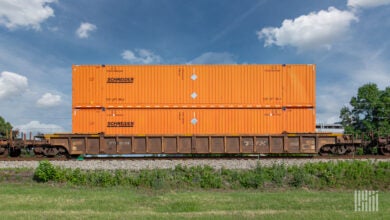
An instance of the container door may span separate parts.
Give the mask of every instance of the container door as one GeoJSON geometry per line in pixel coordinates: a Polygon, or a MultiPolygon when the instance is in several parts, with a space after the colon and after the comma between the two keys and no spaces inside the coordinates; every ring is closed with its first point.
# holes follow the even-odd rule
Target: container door
{"type": "Polygon", "coordinates": [[[264,97],[263,95],[263,100],[265,107],[267,107],[276,108],[281,107],[282,103],[283,93],[283,83],[284,79],[283,74],[283,67],[281,66],[274,65],[272,66],[265,66],[264,69],[263,91],[264,97]]]}
{"type": "Polygon", "coordinates": [[[288,108],[285,110],[283,110],[283,116],[284,126],[283,124],[284,129],[283,130],[289,133],[314,133],[315,131],[315,109],[313,108],[288,108]]]}
{"type": "Polygon", "coordinates": [[[73,108],[83,108],[100,107],[104,105],[104,70],[105,68],[101,66],[80,66],[74,65],[72,71],[72,98],[73,108]]]}
{"type": "Polygon", "coordinates": [[[283,106],[290,107],[315,107],[315,65],[288,65],[283,67],[284,69],[284,79],[283,106]]]}

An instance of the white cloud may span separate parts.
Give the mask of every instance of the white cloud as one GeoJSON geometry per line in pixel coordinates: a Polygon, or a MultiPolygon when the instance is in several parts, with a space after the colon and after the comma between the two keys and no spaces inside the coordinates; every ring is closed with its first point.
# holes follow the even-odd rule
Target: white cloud
{"type": "Polygon", "coordinates": [[[222,53],[214,52],[206,52],[195,58],[188,63],[193,64],[235,64],[236,62],[235,57],[233,54],[226,52],[220,52],[222,53]]]}
{"type": "Polygon", "coordinates": [[[358,19],[352,12],[339,10],[333,7],[329,7],[328,10],[322,10],[318,12],[312,12],[307,15],[302,15],[292,20],[288,19],[284,20],[281,27],[267,27],[257,32],[259,39],[265,39],[265,46],[277,45],[278,46],[292,46],[302,50],[310,49],[327,48],[329,49],[334,42],[342,37],[348,31],[350,24],[354,21],[358,21],[358,19]]]}
{"type": "MultiPolygon", "coordinates": [[[[334,50],[335,53],[332,58],[325,60],[322,64],[332,63],[330,70],[333,74],[323,78],[329,80],[326,82],[318,81],[317,90],[317,118],[319,122],[328,123],[340,121],[338,117],[343,106],[350,106],[349,103],[352,97],[357,95],[358,88],[368,83],[374,83],[378,85],[378,88],[382,90],[389,86],[390,66],[385,53],[387,49],[386,43],[382,44],[380,48],[375,50],[371,49],[368,45],[361,44],[360,42],[355,42],[348,45],[343,45],[334,50]],[[335,59],[340,59],[340,57],[344,57],[341,62],[335,61],[335,59]],[[332,75],[336,73],[338,75],[332,75]]],[[[319,74],[327,74],[327,71],[322,70],[319,67],[319,74]]]]}
{"type": "Polygon", "coordinates": [[[362,64],[356,63],[356,67],[352,68],[346,73],[348,77],[342,82],[335,81],[332,86],[328,84],[324,85],[318,85],[317,88],[318,93],[317,96],[317,118],[319,122],[326,123],[332,123],[340,121],[339,115],[340,111],[343,106],[349,106],[350,99],[357,94],[358,88],[368,83],[374,83],[378,85],[379,89],[384,89],[389,86],[389,77],[390,73],[384,64],[380,62],[369,63],[363,62],[362,64]]]}
{"type": "Polygon", "coordinates": [[[353,84],[356,88],[352,88],[357,90],[357,88],[367,83],[374,83],[378,85],[382,89],[389,86],[390,80],[390,65],[386,52],[388,51],[389,45],[388,43],[382,43],[379,48],[373,49],[367,44],[363,44],[359,42],[356,42],[350,45],[338,48],[338,54],[341,54],[351,60],[350,62],[346,61],[341,64],[342,66],[338,67],[345,75],[349,77],[349,84],[353,84]]]}
{"type": "Polygon", "coordinates": [[[20,27],[30,27],[36,30],[40,30],[40,24],[50,17],[54,16],[54,10],[48,4],[57,1],[55,0],[0,0],[0,24],[10,29],[14,29],[20,27]]]}
{"type": "Polygon", "coordinates": [[[322,123],[331,124],[340,121],[339,116],[340,110],[343,106],[348,105],[350,98],[354,95],[353,92],[354,90],[352,85],[348,85],[335,83],[332,85],[318,85],[317,103],[317,122],[322,123]]]}
{"type": "MultiPolygon", "coordinates": [[[[19,73],[28,79],[28,86],[19,93],[19,96],[11,95],[7,95],[4,99],[0,98],[0,115],[13,125],[20,125],[33,120],[42,121],[50,121],[61,126],[67,131],[71,131],[71,77],[69,77],[69,66],[63,65],[62,59],[35,49],[33,45],[28,46],[19,44],[15,44],[5,37],[0,34],[0,62],[0,66],[3,66],[15,73],[19,73]],[[42,108],[37,105],[37,100],[46,92],[61,96],[61,101],[60,105],[49,108],[42,108]],[[56,73],[54,78],[51,73],[56,73]]],[[[3,83],[0,87],[0,93],[3,92],[3,83]]],[[[0,69],[0,79],[2,71],[0,69]]],[[[7,87],[11,84],[7,82],[7,87]]]]}
{"type": "Polygon", "coordinates": [[[61,96],[57,95],[54,95],[50,93],[45,93],[41,98],[37,100],[36,104],[40,107],[51,107],[59,105],[61,102],[61,96]]]}
{"type": "Polygon", "coordinates": [[[357,85],[362,86],[363,84],[370,83],[374,83],[376,84],[382,89],[389,86],[390,78],[390,73],[389,69],[385,69],[384,66],[375,66],[375,64],[366,64],[361,68],[363,69],[357,69],[354,73],[350,73],[350,76],[353,81],[357,85]]]}
{"type": "Polygon", "coordinates": [[[21,94],[27,89],[28,85],[28,81],[26,77],[15,73],[5,71],[1,73],[0,80],[0,99],[7,99],[21,94]]]}
{"type": "Polygon", "coordinates": [[[162,58],[151,51],[146,49],[135,49],[134,52],[131,50],[126,50],[121,54],[123,59],[124,59],[130,62],[130,63],[147,64],[156,63],[160,63],[162,60],[162,58]]]}
{"type": "Polygon", "coordinates": [[[97,28],[97,26],[93,24],[86,22],[82,22],[79,27],[76,31],[76,35],[80,38],[88,38],[90,33],[91,32],[96,30],[97,28]]]}
{"type": "Polygon", "coordinates": [[[15,129],[18,129],[19,131],[27,134],[31,132],[34,134],[38,133],[39,132],[44,133],[48,133],[63,132],[64,130],[61,126],[54,124],[48,124],[42,123],[38,121],[31,121],[28,123],[23,125],[19,125],[15,126],[15,129]]]}
{"type": "Polygon", "coordinates": [[[386,5],[390,4],[390,0],[348,0],[348,1],[347,5],[351,7],[358,8],[369,8],[376,7],[384,5],[386,5]]]}

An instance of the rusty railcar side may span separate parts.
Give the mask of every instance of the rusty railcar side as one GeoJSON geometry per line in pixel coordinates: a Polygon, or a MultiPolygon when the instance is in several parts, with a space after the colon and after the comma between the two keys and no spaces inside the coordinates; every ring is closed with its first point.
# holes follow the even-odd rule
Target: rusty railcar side
{"type": "Polygon", "coordinates": [[[319,153],[324,146],[348,145],[357,146],[360,142],[354,142],[350,139],[338,134],[331,134],[308,133],[304,134],[286,134],[264,135],[179,135],[154,135],[134,136],[94,134],[57,134],[46,136],[47,144],[54,147],[60,147],[66,150],[70,155],[91,154],[89,155],[108,154],[112,155],[123,154],[278,154],[282,153],[291,154],[315,154],[319,153]]]}

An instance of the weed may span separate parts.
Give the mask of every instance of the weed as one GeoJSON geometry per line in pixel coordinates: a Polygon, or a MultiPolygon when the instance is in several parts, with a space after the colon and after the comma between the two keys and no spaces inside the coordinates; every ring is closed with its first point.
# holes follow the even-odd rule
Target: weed
{"type": "Polygon", "coordinates": [[[277,186],[281,186],[283,185],[283,181],[285,177],[287,172],[286,168],[284,164],[273,164],[270,170],[271,178],[272,182],[276,184],[277,186]]]}
{"type": "Polygon", "coordinates": [[[40,161],[38,166],[34,173],[34,180],[38,181],[39,182],[47,182],[53,180],[55,180],[55,178],[57,174],[57,170],[49,161],[45,160],[41,161],[40,161]]]}
{"type": "Polygon", "coordinates": [[[49,161],[41,161],[34,173],[33,179],[38,182],[45,182],[52,181],[70,184],[80,186],[97,186],[101,187],[120,186],[124,186],[148,188],[157,190],[162,189],[193,188],[214,189],[225,188],[229,189],[251,188],[255,189],[267,187],[283,187],[287,186],[298,188],[303,186],[314,189],[335,188],[340,188],[356,189],[361,188],[386,189],[390,181],[390,162],[351,161],[310,163],[299,166],[292,166],[288,167],[283,164],[275,164],[270,167],[267,167],[258,165],[255,169],[247,170],[230,170],[226,169],[216,170],[209,166],[204,166],[186,167],[179,165],[172,169],[161,169],[136,171],[118,170],[114,171],[96,170],[67,169],[53,166],[49,161]]]}
{"type": "Polygon", "coordinates": [[[200,174],[200,184],[201,188],[221,188],[222,186],[222,181],[221,176],[217,173],[215,172],[213,168],[209,166],[204,166],[206,167],[197,167],[200,174]]]}
{"type": "Polygon", "coordinates": [[[293,166],[290,171],[292,176],[291,180],[289,182],[290,185],[294,187],[300,187],[305,184],[306,180],[306,174],[304,170],[300,167],[297,166],[293,166]]]}
{"type": "Polygon", "coordinates": [[[364,149],[362,148],[357,148],[356,151],[356,155],[364,155],[364,149]]]}

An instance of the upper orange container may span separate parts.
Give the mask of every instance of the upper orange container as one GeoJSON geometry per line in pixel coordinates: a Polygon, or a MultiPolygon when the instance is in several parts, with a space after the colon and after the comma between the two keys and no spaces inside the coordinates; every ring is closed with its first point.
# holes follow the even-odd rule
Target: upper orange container
{"type": "Polygon", "coordinates": [[[73,65],[73,108],[92,108],[96,107],[115,108],[278,108],[283,106],[290,107],[315,107],[315,65],[104,65],[73,65]]]}
{"type": "Polygon", "coordinates": [[[296,133],[302,133],[315,132],[315,110],[312,108],[298,108],[296,109],[195,109],[106,109],[105,111],[101,109],[74,109],[72,118],[73,120],[73,133],[98,133],[103,132],[106,134],[129,135],[153,134],[164,135],[186,134],[191,135],[195,134],[200,135],[205,134],[209,135],[218,134],[279,134],[283,132],[296,133]]]}

